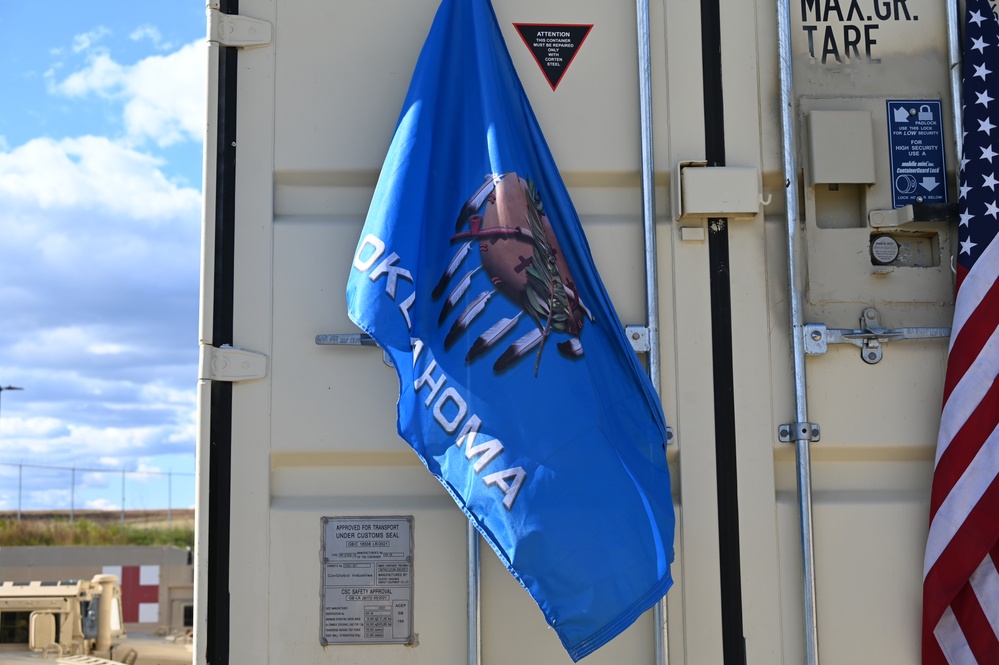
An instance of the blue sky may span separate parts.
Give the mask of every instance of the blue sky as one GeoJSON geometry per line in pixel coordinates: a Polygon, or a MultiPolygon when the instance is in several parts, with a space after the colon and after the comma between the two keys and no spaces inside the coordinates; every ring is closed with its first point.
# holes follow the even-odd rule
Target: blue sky
{"type": "Polygon", "coordinates": [[[25,390],[0,392],[0,510],[70,508],[72,472],[42,467],[108,469],[107,473],[77,472],[73,502],[76,508],[121,508],[123,470],[145,472],[125,474],[125,508],[167,508],[168,490],[175,508],[194,506],[194,492],[202,147],[205,118],[205,3],[197,2],[142,3],[102,0],[86,3],[58,0],[44,4],[10,1],[0,5],[0,234],[0,386],[17,385],[25,390]]]}

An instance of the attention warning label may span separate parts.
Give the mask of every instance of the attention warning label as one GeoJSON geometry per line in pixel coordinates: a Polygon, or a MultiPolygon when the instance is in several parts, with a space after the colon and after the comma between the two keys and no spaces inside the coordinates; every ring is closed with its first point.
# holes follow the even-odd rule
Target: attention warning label
{"type": "Polygon", "coordinates": [[[323,646],[334,644],[403,644],[412,642],[413,550],[413,516],[399,517],[325,517],[321,518],[322,558],[322,605],[320,641],[323,646]]]}
{"type": "Polygon", "coordinates": [[[523,23],[513,23],[523,40],[530,50],[554,92],[568,68],[593,26],[592,24],[551,25],[523,23]]]}

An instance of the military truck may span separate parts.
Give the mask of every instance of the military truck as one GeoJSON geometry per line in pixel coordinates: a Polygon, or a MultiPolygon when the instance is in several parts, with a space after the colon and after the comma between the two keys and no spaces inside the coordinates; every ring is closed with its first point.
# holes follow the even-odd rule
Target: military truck
{"type": "Polygon", "coordinates": [[[94,665],[125,663],[132,665],[182,665],[194,661],[189,633],[166,635],[127,635],[123,619],[122,590],[116,575],[100,574],[88,580],[14,582],[6,581],[0,583],[0,665],[11,665],[34,662],[87,663],[94,665]]]}
{"type": "Polygon", "coordinates": [[[110,655],[112,640],[119,640],[126,635],[122,619],[121,590],[115,575],[97,575],[91,580],[17,583],[8,581],[0,584],[0,662],[9,651],[26,649],[34,653],[61,655],[110,655]]]}

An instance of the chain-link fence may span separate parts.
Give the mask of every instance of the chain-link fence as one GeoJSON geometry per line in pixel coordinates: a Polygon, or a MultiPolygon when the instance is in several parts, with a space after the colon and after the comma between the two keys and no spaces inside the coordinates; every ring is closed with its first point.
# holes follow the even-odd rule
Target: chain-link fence
{"type": "Polygon", "coordinates": [[[193,509],[195,500],[195,474],[190,472],[52,466],[36,464],[0,462],[0,511],[16,514],[19,524],[23,514],[50,511],[65,514],[72,523],[80,513],[119,514],[123,526],[127,512],[140,511],[162,511],[168,525],[172,524],[174,509],[193,509]]]}

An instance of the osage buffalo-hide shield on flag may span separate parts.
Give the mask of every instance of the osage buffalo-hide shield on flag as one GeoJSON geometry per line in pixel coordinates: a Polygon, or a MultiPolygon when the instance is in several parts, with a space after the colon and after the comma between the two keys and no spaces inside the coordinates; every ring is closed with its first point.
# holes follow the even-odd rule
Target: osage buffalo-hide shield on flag
{"type": "Polygon", "coordinates": [[[665,454],[665,424],[659,401],[624,335],[623,328],[598,277],[577,216],[518,78],[488,0],[444,0],[423,47],[353,260],[347,291],[349,314],[388,353],[399,375],[398,429],[534,599],[574,660],[580,659],[624,630],[669,589],[674,519],[665,454]]]}

